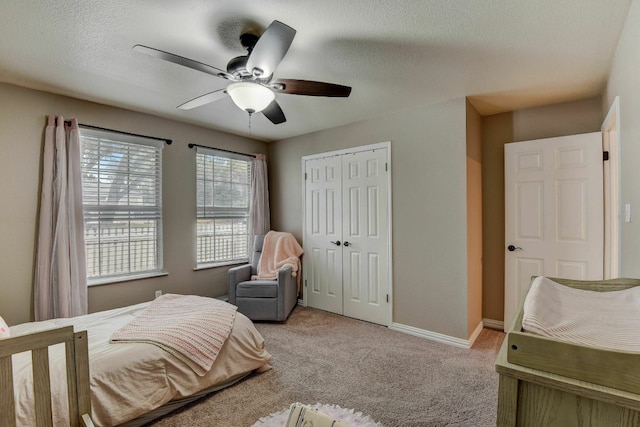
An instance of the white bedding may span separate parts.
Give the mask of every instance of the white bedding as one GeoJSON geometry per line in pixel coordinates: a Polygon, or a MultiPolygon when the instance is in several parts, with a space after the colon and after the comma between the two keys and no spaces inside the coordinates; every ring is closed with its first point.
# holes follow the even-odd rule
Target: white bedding
{"type": "MultiPolygon", "coordinates": [[[[110,344],[109,340],[113,332],[126,324],[147,307],[149,302],[127,307],[95,313],[70,319],[60,319],[22,324],[11,327],[11,337],[74,324],[75,331],[88,330],[93,422],[100,426],[111,426],[120,424],[153,410],[171,400],[187,396],[236,376],[256,370],[261,371],[269,369],[270,354],[266,351],[264,339],[246,316],[236,313],[232,331],[209,372],[203,376],[198,375],[184,363],[155,345],[142,343],[110,344]]],[[[30,388],[31,374],[30,359],[26,353],[13,356],[18,425],[28,426],[35,425],[30,405],[24,405],[20,402],[34,402],[30,388]]],[[[65,372],[62,367],[64,346],[59,344],[50,354],[52,384],[63,384],[65,372]]],[[[62,385],[53,403],[54,425],[64,424],[67,413],[66,393],[62,385]]]]}
{"type": "Polygon", "coordinates": [[[545,277],[538,277],[533,282],[524,302],[522,327],[524,331],[573,343],[605,349],[634,352],[640,352],[640,286],[619,291],[601,292],[576,289],[559,284],[545,277]]]}

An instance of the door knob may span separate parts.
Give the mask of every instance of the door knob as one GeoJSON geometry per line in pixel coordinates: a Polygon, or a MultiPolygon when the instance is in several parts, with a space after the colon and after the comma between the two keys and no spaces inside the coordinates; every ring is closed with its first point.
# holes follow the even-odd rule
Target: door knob
{"type": "MultiPolygon", "coordinates": [[[[329,242],[338,246],[342,245],[340,244],[342,243],[338,240],[339,241],[331,241],[329,242]]],[[[346,241],[345,244],[346,246],[346,241]]]]}
{"type": "Polygon", "coordinates": [[[346,241],[345,240],[344,245],[346,247],[351,245],[351,243],[347,241],[346,241]]]}
{"type": "Polygon", "coordinates": [[[517,247],[513,245],[509,245],[507,248],[508,250],[512,252],[518,250],[524,250],[520,247],[517,247]]]}

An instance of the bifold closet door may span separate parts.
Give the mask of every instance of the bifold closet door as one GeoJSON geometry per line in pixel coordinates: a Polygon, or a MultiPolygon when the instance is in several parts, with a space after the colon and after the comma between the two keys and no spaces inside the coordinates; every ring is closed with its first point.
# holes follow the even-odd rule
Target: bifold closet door
{"type": "Polygon", "coordinates": [[[388,280],[388,230],[387,211],[388,195],[386,169],[386,150],[371,150],[342,155],[342,217],[343,255],[343,315],[380,324],[386,324],[388,316],[387,308],[388,280]]]}
{"type": "Polygon", "coordinates": [[[305,166],[305,253],[304,257],[307,281],[307,302],[310,306],[335,313],[342,314],[343,306],[342,261],[341,166],[341,160],[339,156],[307,160],[305,166]]]}
{"type": "Polygon", "coordinates": [[[388,186],[387,149],[378,149],[344,154],[336,156],[307,160],[305,164],[305,263],[307,282],[307,302],[310,306],[355,318],[385,325],[389,324],[389,255],[388,186]]]}

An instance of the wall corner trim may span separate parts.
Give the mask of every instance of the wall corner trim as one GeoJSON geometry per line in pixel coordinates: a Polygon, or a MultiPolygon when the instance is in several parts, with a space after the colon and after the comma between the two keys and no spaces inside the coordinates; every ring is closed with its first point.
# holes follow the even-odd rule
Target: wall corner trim
{"type": "Polygon", "coordinates": [[[483,327],[483,321],[480,321],[474,330],[469,337],[468,341],[469,343],[469,347],[473,346],[473,345],[478,337],[482,331],[483,327]]]}
{"type": "Polygon", "coordinates": [[[389,329],[415,336],[426,339],[463,348],[469,349],[471,345],[470,341],[463,339],[450,336],[414,327],[394,322],[389,327],[389,329]]]}

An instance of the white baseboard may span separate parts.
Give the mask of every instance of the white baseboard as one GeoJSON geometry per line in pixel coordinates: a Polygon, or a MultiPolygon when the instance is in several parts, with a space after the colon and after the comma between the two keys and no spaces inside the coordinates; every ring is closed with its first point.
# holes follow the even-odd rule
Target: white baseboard
{"type": "Polygon", "coordinates": [[[488,328],[497,330],[504,331],[504,323],[505,322],[491,319],[484,318],[486,319],[483,319],[483,325],[488,328]]]}
{"type": "Polygon", "coordinates": [[[450,336],[417,328],[393,322],[389,327],[389,329],[405,333],[426,339],[451,345],[458,347],[469,349],[471,345],[469,340],[466,340],[450,336]]]}

